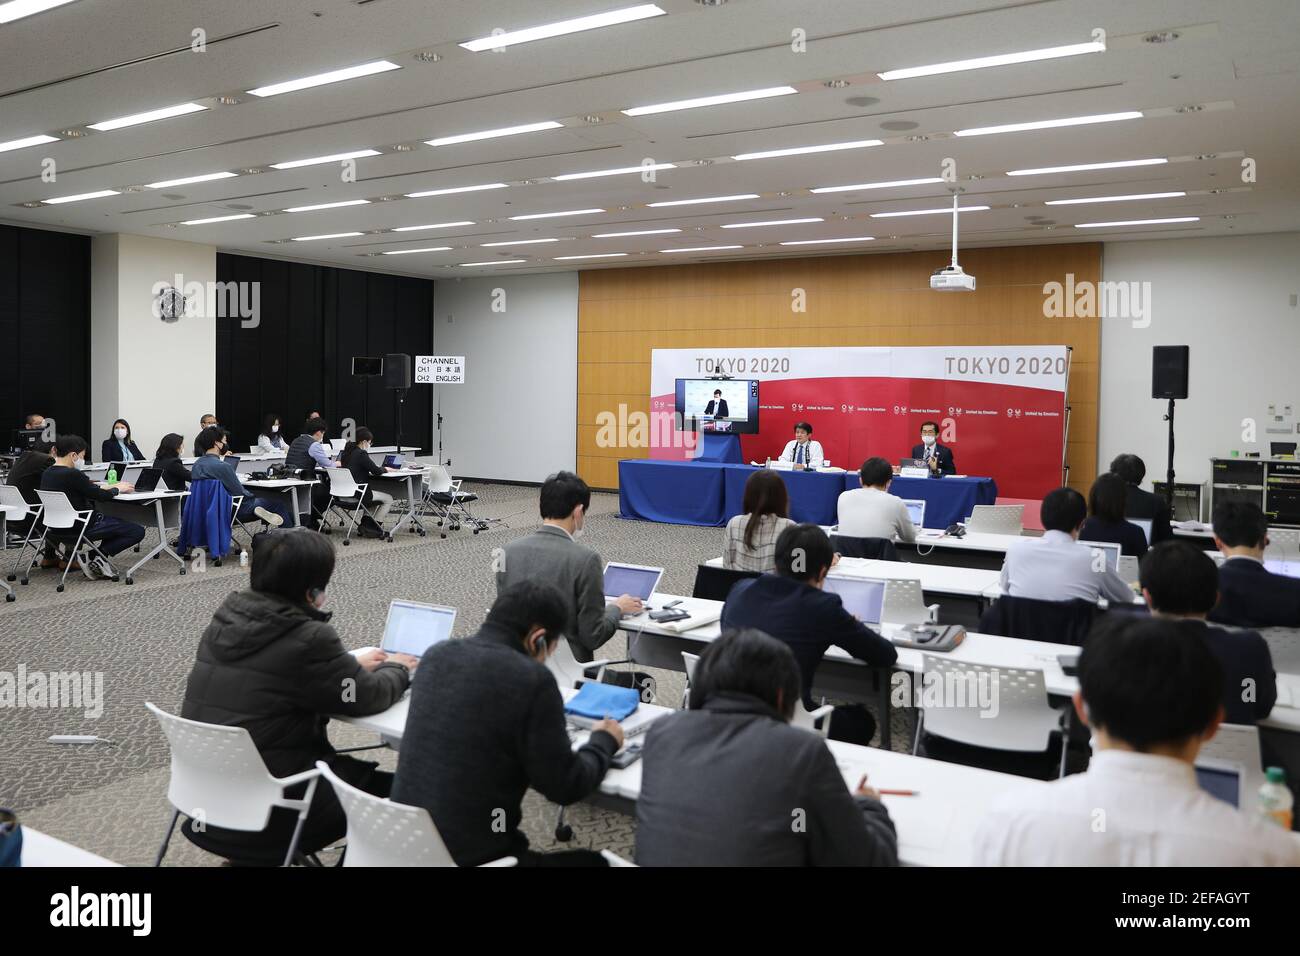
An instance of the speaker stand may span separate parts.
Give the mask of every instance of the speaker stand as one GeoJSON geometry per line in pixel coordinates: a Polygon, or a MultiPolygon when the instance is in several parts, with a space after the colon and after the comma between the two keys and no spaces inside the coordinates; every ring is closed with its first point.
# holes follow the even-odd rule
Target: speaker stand
{"type": "Polygon", "coordinates": [[[1168,424],[1168,461],[1166,479],[1166,496],[1171,516],[1173,512],[1174,486],[1175,473],[1174,466],[1175,440],[1174,424],[1175,414],[1175,400],[1171,397],[1168,401],[1168,412],[1162,417],[1168,424]]]}
{"type": "Polygon", "coordinates": [[[397,454],[402,454],[403,441],[402,416],[402,409],[406,395],[406,389],[394,389],[395,411],[395,415],[397,439],[397,454]]]}

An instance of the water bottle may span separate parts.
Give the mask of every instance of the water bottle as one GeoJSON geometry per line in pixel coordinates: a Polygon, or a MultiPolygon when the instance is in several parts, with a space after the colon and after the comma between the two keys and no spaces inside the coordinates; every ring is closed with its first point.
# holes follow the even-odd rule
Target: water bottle
{"type": "Polygon", "coordinates": [[[1266,781],[1259,790],[1257,807],[1259,815],[1275,823],[1287,831],[1291,831],[1293,820],[1293,795],[1286,785],[1284,769],[1278,767],[1268,767],[1265,776],[1266,781]]]}
{"type": "Polygon", "coordinates": [[[249,565],[249,558],[248,551],[245,549],[240,551],[240,565],[241,569],[247,569],[249,565]]]}
{"type": "Polygon", "coordinates": [[[110,465],[106,478],[106,483],[111,485],[117,483],[118,475],[115,466],[110,465]]]}

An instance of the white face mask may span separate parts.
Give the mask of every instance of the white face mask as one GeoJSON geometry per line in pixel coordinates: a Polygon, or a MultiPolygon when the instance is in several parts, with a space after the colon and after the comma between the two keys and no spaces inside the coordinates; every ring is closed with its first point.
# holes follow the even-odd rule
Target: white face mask
{"type": "Polygon", "coordinates": [[[923,443],[928,446],[935,444],[936,440],[936,436],[930,435],[923,435],[922,438],[923,443]]]}
{"type": "Polygon", "coordinates": [[[84,459],[80,458],[75,459],[73,465],[75,469],[79,471],[84,469],[85,463],[84,459]]]}
{"type": "Polygon", "coordinates": [[[280,426],[277,424],[271,427],[272,434],[278,433],[280,426]]]}
{"type": "Polygon", "coordinates": [[[122,440],[126,439],[127,435],[127,430],[124,428],[114,428],[114,435],[118,440],[122,440]]]}

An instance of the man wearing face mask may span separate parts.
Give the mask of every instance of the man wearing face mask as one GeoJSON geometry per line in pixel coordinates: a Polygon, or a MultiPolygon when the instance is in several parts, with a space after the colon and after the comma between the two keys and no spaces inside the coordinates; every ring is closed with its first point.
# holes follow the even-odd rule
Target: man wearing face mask
{"type": "Polygon", "coordinates": [[[595,723],[587,743],[574,751],[568,735],[560,690],[545,662],[557,644],[568,616],[565,597],[553,585],[524,580],[502,589],[477,634],[466,639],[437,642],[425,654],[415,678],[392,798],[396,802],[427,808],[455,863],[469,867],[511,855],[522,865],[606,865],[599,853],[583,850],[544,854],[529,850],[528,838],[520,831],[522,797],[530,786],[552,801],[568,806],[595,791],[624,739],[619,723],[607,719],[595,723]]]}
{"type": "MultiPolygon", "coordinates": [[[[379,771],[376,763],[336,753],[326,732],[330,715],[364,716],[381,712],[400,700],[419,661],[412,656],[375,650],[357,654],[348,652],[322,606],[335,563],[334,546],[320,534],[306,529],[287,529],[257,536],[253,542],[249,588],[228,594],[202,635],[186,687],[181,716],[192,720],[246,728],[272,776],[285,777],[311,768],[323,759],[337,775],[366,792],[387,797],[392,787],[392,774],[379,771]]],[[[209,826],[197,832],[187,823],[182,831],[198,846],[245,865],[280,865],[297,820],[297,813],[277,807],[263,832],[240,832],[209,826]]],[[[302,853],[313,853],[346,835],[346,818],[332,787],[322,782],[316,787],[299,846],[302,853]]],[[[288,795],[302,797],[301,786],[288,795]]]]}
{"type": "Polygon", "coordinates": [[[232,497],[244,496],[237,513],[240,521],[251,521],[256,517],[274,529],[293,519],[288,507],[281,501],[259,498],[243,487],[233,466],[223,459],[229,450],[229,434],[218,426],[211,426],[199,434],[195,446],[202,449],[201,457],[191,467],[191,481],[210,479],[220,481],[232,497]]]}
{"type": "MultiPolygon", "coordinates": [[[[54,449],[54,461],[41,475],[40,490],[64,493],[75,511],[93,510],[93,502],[111,500],[119,494],[135,491],[133,484],[120,482],[110,487],[95,483],[83,471],[88,448],[86,441],[77,435],[62,435],[57,439],[54,449]]],[[[136,545],[144,538],[144,526],[118,518],[104,515],[96,511],[91,515],[85,537],[98,543],[99,551],[110,557],[136,545]]],[[[77,559],[86,578],[112,577],[115,572],[109,562],[98,556],[88,559],[78,554],[77,559]]]]}
{"type": "Polygon", "coordinates": [[[921,427],[921,435],[922,443],[912,447],[912,458],[925,461],[932,478],[957,473],[951,448],[938,443],[939,425],[933,421],[925,421],[921,427]]]}
{"type": "Polygon", "coordinates": [[[624,593],[607,606],[604,594],[603,567],[599,554],[574,540],[582,535],[585,516],[591,501],[591,490],[582,478],[570,472],[562,471],[547,478],[541,487],[540,500],[542,527],[532,534],[512,541],[504,547],[503,566],[496,569],[498,592],[519,581],[541,581],[557,587],[566,601],[568,617],[564,632],[575,658],[580,662],[593,661],[595,650],[615,635],[621,616],[639,613],[643,606],[639,598],[624,593]]]}

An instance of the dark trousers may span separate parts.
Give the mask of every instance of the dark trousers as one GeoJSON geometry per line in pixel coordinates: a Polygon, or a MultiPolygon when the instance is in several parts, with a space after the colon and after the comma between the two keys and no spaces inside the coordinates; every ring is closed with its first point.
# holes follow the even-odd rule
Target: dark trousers
{"type": "Polygon", "coordinates": [[[138,544],[145,537],[145,528],[141,525],[115,517],[96,513],[86,533],[86,537],[97,542],[100,549],[106,556],[113,556],[138,544]]]}
{"type": "Polygon", "coordinates": [[[248,521],[256,519],[254,509],[260,507],[278,515],[283,519],[286,525],[293,525],[293,516],[290,509],[282,499],[273,499],[254,497],[245,497],[236,515],[240,521],[248,521]]]}
{"type": "Polygon", "coordinates": [[[832,713],[828,738],[840,741],[869,746],[877,728],[875,717],[863,706],[858,704],[836,705],[832,713]]]}

